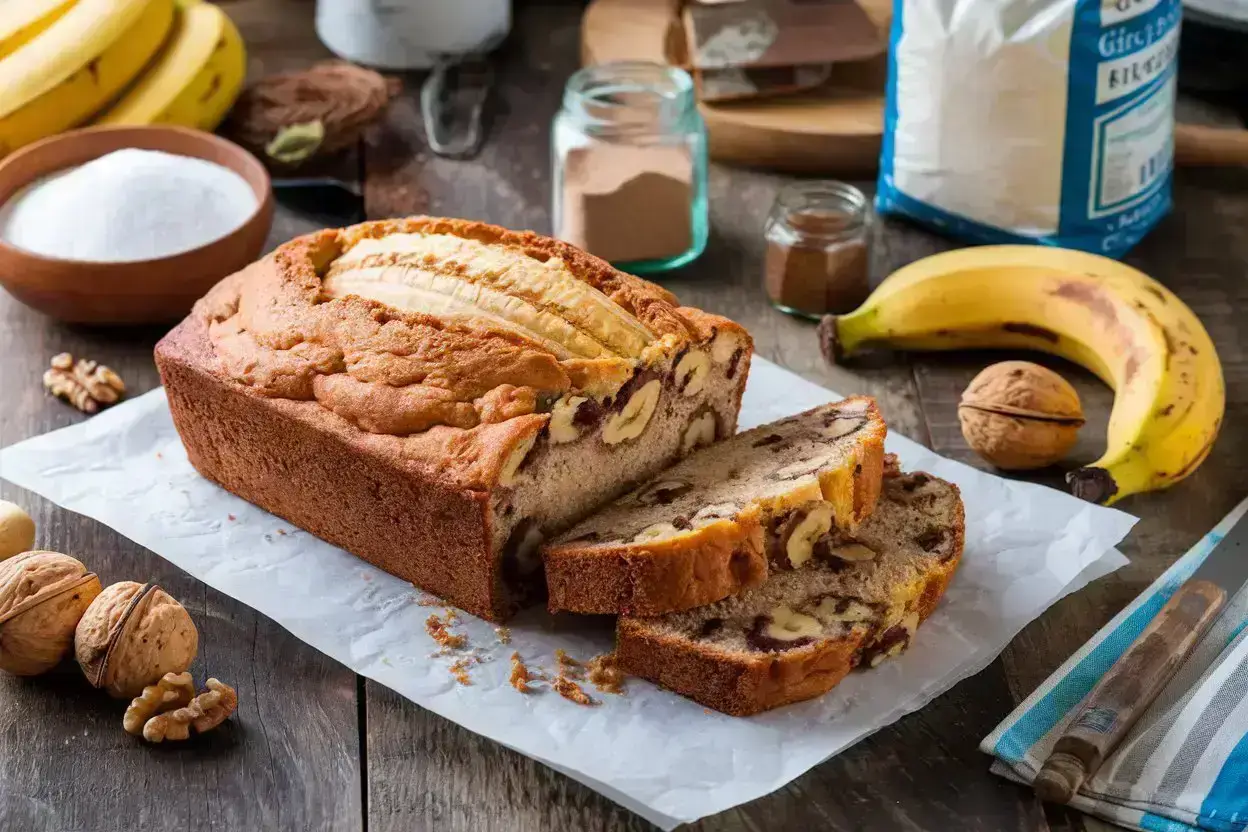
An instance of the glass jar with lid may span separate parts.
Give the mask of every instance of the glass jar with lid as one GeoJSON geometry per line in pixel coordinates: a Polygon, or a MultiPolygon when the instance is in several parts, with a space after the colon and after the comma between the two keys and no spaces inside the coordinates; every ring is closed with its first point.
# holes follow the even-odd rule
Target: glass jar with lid
{"type": "Polygon", "coordinates": [[[848,313],[861,304],[869,294],[869,253],[871,225],[871,213],[865,194],[849,184],[833,181],[804,181],[785,186],[778,194],[764,229],[765,246],[764,285],[770,303],[786,313],[817,320],[826,313],[848,313]]]}
{"type": "Polygon", "coordinates": [[[681,69],[654,63],[629,61],[590,66],[575,73],[566,84],[562,107],[552,126],[552,234],[633,273],[655,273],[690,263],[704,251],[708,236],[706,127],[697,108],[692,78],[681,69]]]}

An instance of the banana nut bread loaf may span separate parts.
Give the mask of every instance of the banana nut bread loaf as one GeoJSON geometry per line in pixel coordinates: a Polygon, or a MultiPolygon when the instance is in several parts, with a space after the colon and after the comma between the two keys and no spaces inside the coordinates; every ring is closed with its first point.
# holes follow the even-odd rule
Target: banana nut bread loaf
{"type": "Polygon", "coordinates": [[[881,486],[886,428],[873,399],[857,396],[750,430],[698,451],[564,533],[542,549],[551,610],[648,616],[678,611],[714,602],[764,581],[770,568],[791,569],[807,563],[832,529],[851,530],[872,512],[881,486]]]}
{"type": "Polygon", "coordinates": [[[964,540],[964,512],[957,486],[923,473],[886,475],[876,511],[851,534],[834,532],[807,568],[775,571],[762,585],[711,605],[660,617],[620,619],[617,626],[618,667],[728,714],[747,715],[821,695],[839,683],[853,667],[873,666],[907,648],[919,624],[931,614],[944,592],[961,558],[964,540]]]}
{"type": "Polygon", "coordinates": [[[193,464],[202,474],[249,501],[479,616],[503,620],[542,585],[538,543],[699,446],[733,434],[753,347],[748,334],[732,321],[678,305],[673,295],[562,242],[473,222],[422,217],[369,223],[300,237],[217,285],[157,347],[156,356],[175,422],[193,464]]]}

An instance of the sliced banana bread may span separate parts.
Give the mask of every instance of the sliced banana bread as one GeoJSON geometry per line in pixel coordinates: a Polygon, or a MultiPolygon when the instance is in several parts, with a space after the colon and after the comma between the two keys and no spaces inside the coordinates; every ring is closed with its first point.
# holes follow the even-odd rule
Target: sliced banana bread
{"type": "Polygon", "coordinates": [[[659,615],[714,602],[765,581],[771,565],[784,569],[800,566],[813,558],[830,529],[854,529],[874,508],[882,480],[886,428],[873,399],[858,396],[742,433],[694,453],[542,547],[551,610],[587,613],[659,615]]]}
{"type": "Polygon", "coordinates": [[[862,664],[873,666],[907,648],[919,624],[934,610],[959,562],[964,542],[964,512],[957,486],[923,473],[899,475],[888,471],[876,510],[852,535],[835,532],[823,539],[807,569],[775,571],[763,585],[699,609],[651,618],[620,618],[617,631],[619,667],[730,715],[747,715],[821,695],[839,683],[852,668],[862,664]]]}
{"type": "Polygon", "coordinates": [[[474,614],[499,622],[543,593],[538,544],[677,460],[690,449],[733,433],[753,347],[748,332],[730,321],[679,305],[671,294],[556,240],[461,220],[415,217],[320,231],[290,241],[253,265],[219,283],[155,349],[175,425],[196,470],[223,488],[474,614]]]}

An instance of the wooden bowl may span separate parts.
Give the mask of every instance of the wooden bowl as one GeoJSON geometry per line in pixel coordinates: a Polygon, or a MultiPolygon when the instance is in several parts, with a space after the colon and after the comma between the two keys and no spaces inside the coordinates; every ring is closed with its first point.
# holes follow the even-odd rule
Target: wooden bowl
{"type": "MultiPolygon", "coordinates": [[[[240,146],[209,133],[186,128],[155,126],[90,127],[53,136],[28,146],[0,160],[0,206],[33,180],[68,167],[83,164],[113,151],[130,147],[162,151],[207,160],[228,168],[243,177],[257,196],[257,209],[239,228],[222,238],[195,249],[167,257],[131,262],[93,262],[45,257],[0,241],[0,283],[20,302],[64,322],[114,325],[171,322],[184,317],[196,301],[221,279],[253,262],[262,252],[272,221],[274,206],[269,175],[260,161],[240,146]]],[[[72,214],[60,220],[73,223],[72,214]]],[[[93,206],[80,206],[78,210],[93,210],[93,206]]]]}

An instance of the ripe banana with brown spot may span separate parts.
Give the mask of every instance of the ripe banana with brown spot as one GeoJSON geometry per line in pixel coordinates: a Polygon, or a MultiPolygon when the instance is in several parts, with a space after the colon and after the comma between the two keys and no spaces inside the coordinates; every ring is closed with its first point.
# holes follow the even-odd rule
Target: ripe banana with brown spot
{"type": "Polygon", "coordinates": [[[78,0],[36,35],[0,61],[0,155],[42,138],[84,123],[130,83],[158,50],[170,28],[173,16],[173,0],[78,0]]]}
{"type": "Polygon", "coordinates": [[[1104,455],[1092,464],[1068,473],[1067,480],[1076,496],[1108,505],[1129,494],[1169,487],[1192,473],[1209,454],[1221,425],[1225,408],[1225,390],[1220,362],[1211,339],[1193,311],[1163,285],[1130,266],[1097,255],[1042,246],[986,246],[948,252],[919,260],[890,275],[860,308],[848,314],[825,318],[819,330],[825,354],[834,362],[869,346],[925,350],[1000,348],[1032,349],[1068,358],[1095,373],[1116,391],[1104,455]]]}
{"type": "Polygon", "coordinates": [[[240,93],[246,72],[246,53],[239,32],[225,12],[216,6],[199,0],[177,0],[172,31],[166,43],[137,81],[109,109],[96,119],[97,124],[171,124],[211,131],[223,120],[240,93]]]}

